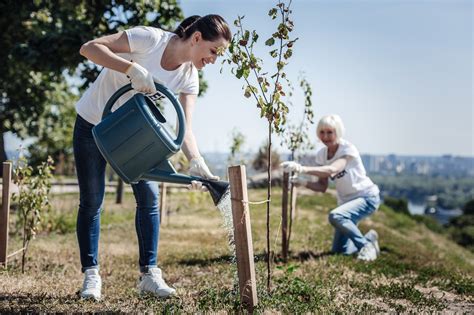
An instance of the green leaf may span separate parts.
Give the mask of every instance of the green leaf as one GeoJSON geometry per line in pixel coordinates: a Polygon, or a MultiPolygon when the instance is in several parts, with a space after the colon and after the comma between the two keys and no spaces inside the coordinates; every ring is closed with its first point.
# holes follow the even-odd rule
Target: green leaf
{"type": "Polygon", "coordinates": [[[265,45],[270,46],[274,45],[275,41],[276,40],[272,37],[270,38],[265,41],[265,45]]]}
{"type": "Polygon", "coordinates": [[[255,29],[252,33],[252,38],[253,42],[257,42],[257,41],[259,37],[260,36],[256,33],[255,29]]]}
{"type": "Polygon", "coordinates": [[[236,72],[236,76],[239,80],[241,78],[243,74],[243,70],[242,68],[238,68],[236,72]]]}
{"type": "Polygon", "coordinates": [[[271,10],[270,8],[268,15],[273,19],[275,19],[277,16],[277,10],[276,8],[272,8],[271,10]]]}

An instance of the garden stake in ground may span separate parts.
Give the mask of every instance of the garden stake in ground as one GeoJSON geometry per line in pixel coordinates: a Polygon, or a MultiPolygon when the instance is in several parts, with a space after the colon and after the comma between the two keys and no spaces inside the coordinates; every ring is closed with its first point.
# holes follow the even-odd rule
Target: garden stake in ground
{"type": "Polygon", "coordinates": [[[233,166],[228,169],[230,184],[231,200],[234,229],[234,236],[236,251],[237,265],[239,281],[240,295],[241,302],[250,313],[258,303],[256,284],[253,247],[252,239],[248,200],[246,171],[245,166],[240,165],[238,166],[233,166]]]}
{"type": "Polygon", "coordinates": [[[289,177],[289,173],[285,171],[283,175],[282,190],[282,245],[282,257],[285,262],[287,261],[288,253],[288,205],[289,177]]]}
{"type": "Polygon", "coordinates": [[[12,166],[11,162],[3,162],[3,171],[2,194],[2,206],[0,216],[0,264],[4,265],[5,269],[7,266],[8,239],[9,214],[10,206],[10,202],[11,176],[12,166]]]}

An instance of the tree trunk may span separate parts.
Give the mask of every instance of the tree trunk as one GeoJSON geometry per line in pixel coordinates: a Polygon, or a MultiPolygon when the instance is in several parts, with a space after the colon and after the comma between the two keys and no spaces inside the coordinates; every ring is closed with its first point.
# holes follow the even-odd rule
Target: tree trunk
{"type": "MultiPolygon", "coordinates": [[[[3,164],[7,159],[5,147],[4,137],[4,133],[3,128],[0,127],[0,164],[3,164]]],[[[3,176],[3,168],[0,168],[0,176],[3,176]]]]}
{"type": "Polygon", "coordinates": [[[272,128],[271,121],[269,121],[268,136],[268,153],[267,176],[268,180],[267,201],[267,210],[266,217],[267,229],[266,233],[267,241],[267,291],[270,292],[271,290],[271,263],[272,257],[270,243],[270,211],[271,189],[271,147],[272,141],[271,143],[272,128]]]}
{"type": "Polygon", "coordinates": [[[116,204],[120,204],[122,203],[123,195],[123,180],[119,177],[118,176],[118,180],[116,192],[116,204]]]}

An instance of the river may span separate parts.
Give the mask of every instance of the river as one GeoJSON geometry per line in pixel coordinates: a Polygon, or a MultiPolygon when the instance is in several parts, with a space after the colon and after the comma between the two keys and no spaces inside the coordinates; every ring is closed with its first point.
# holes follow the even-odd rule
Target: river
{"type": "Polygon", "coordinates": [[[408,209],[411,215],[427,215],[431,216],[437,220],[441,225],[447,224],[453,218],[459,216],[463,213],[461,209],[445,209],[438,207],[434,208],[434,207],[430,208],[431,211],[427,211],[429,212],[425,214],[426,204],[414,203],[410,201],[408,203],[408,209]]]}

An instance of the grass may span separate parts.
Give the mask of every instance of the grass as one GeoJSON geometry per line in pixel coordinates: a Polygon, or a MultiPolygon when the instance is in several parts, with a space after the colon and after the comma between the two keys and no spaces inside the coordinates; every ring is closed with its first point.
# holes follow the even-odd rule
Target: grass
{"type": "MultiPolygon", "coordinates": [[[[78,299],[78,291],[82,283],[75,229],[75,216],[78,196],[74,193],[52,197],[53,209],[45,218],[44,227],[52,232],[42,234],[32,242],[26,273],[21,275],[18,259],[11,261],[8,268],[0,272],[0,312],[157,312],[176,313],[241,312],[242,308],[239,302],[235,264],[231,263],[231,255],[221,217],[207,194],[183,192],[172,192],[168,198],[169,212],[168,221],[161,227],[159,261],[167,282],[177,288],[177,297],[165,300],[138,295],[135,289],[138,273],[138,250],[134,227],[134,200],[132,195],[126,193],[123,205],[114,204],[115,195],[107,194],[103,213],[100,246],[101,273],[103,280],[103,301],[96,303],[78,299]]],[[[421,312],[449,311],[470,313],[474,310],[474,296],[473,277],[474,254],[458,246],[443,235],[431,231],[423,224],[383,206],[375,215],[360,224],[363,231],[374,228],[379,232],[382,254],[376,262],[364,263],[350,257],[329,254],[333,230],[327,221],[327,212],[335,206],[335,198],[328,194],[302,194],[298,200],[298,208],[293,227],[290,252],[291,258],[287,264],[278,261],[273,265],[271,294],[266,291],[265,234],[265,205],[252,205],[250,210],[259,302],[256,313],[302,313],[313,312],[336,313],[421,312]]],[[[279,217],[281,193],[275,188],[272,200],[271,242],[273,252],[280,253],[279,217]]],[[[266,190],[250,190],[249,200],[254,201],[266,200],[266,190]]],[[[12,236],[9,246],[11,252],[20,246],[20,238],[12,236]]]]}

